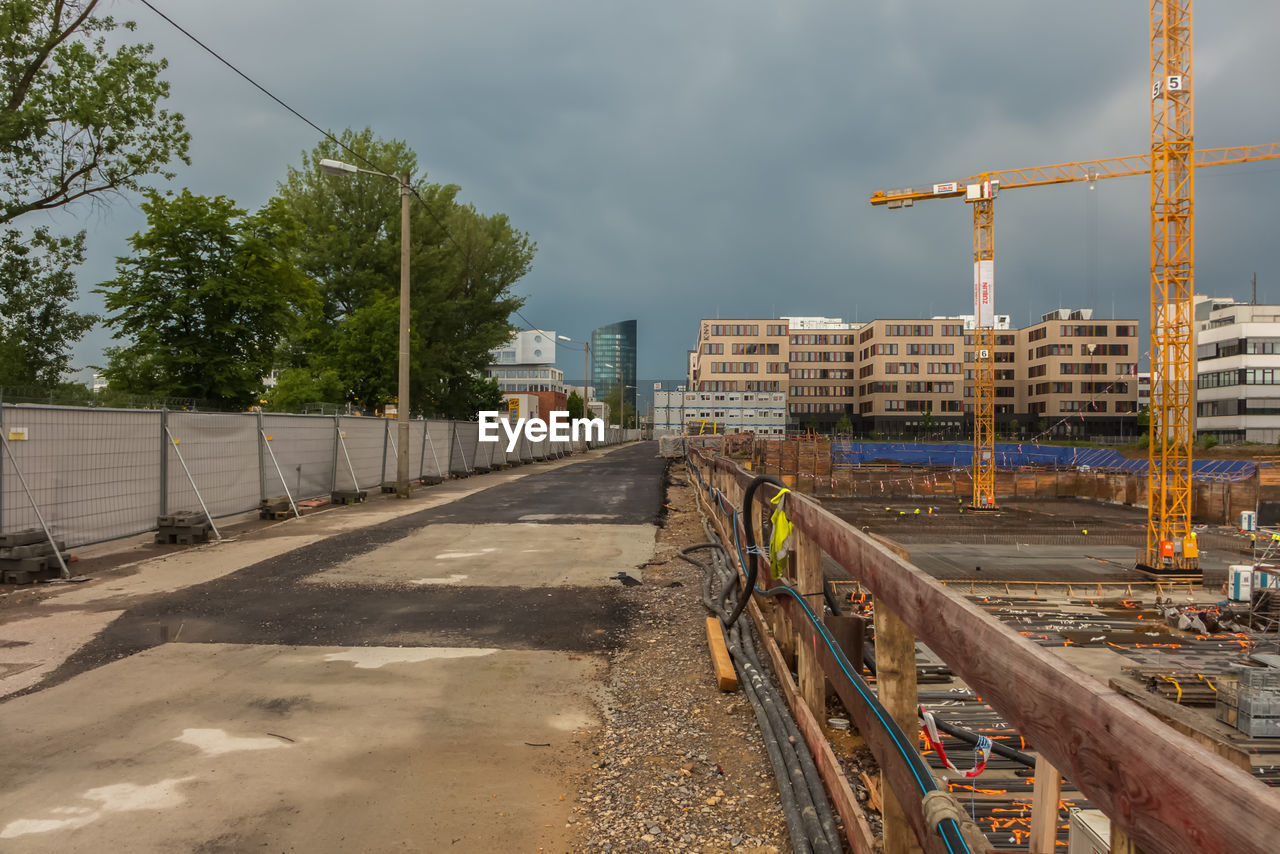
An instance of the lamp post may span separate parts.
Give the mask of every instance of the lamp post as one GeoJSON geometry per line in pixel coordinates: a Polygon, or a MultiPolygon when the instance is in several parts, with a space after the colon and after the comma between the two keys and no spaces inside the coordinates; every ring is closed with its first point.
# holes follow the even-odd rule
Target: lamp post
{"type": "Polygon", "coordinates": [[[409,483],[409,362],[410,354],[409,331],[410,303],[410,231],[409,198],[412,191],[409,172],[399,176],[360,168],[354,165],[331,159],[321,159],[318,165],[323,172],[330,175],[347,176],[358,173],[376,175],[398,182],[401,204],[400,300],[397,408],[397,483],[396,495],[400,498],[408,498],[410,494],[409,483]]]}
{"type": "Polygon", "coordinates": [[[588,341],[577,342],[569,336],[557,335],[557,339],[564,342],[575,343],[581,343],[584,348],[584,376],[583,393],[584,417],[587,413],[586,408],[590,401],[589,388],[589,360],[590,346],[588,341]]]}

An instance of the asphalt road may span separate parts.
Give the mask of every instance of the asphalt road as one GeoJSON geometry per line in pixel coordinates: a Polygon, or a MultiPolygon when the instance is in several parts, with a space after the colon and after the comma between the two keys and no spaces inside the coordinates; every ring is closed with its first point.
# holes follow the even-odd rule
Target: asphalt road
{"type": "Polygon", "coordinates": [[[32,650],[78,621],[85,639],[41,683],[0,703],[0,849],[4,851],[514,851],[563,850],[574,776],[590,758],[583,750],[599,720],[599,690],[607,651],[619,643],[628,618],[617,597],[619,571],[641,578],[662,510],[664,464],[651,442],[428,488],[405,504],[388,500],[372,511],[337,509],[164,562],[144,564],[133,579],[99,579],[5,618],[0,645],[32,650]],[[234,557],[239,563],[214,569],[201,565],[234,557]]]}

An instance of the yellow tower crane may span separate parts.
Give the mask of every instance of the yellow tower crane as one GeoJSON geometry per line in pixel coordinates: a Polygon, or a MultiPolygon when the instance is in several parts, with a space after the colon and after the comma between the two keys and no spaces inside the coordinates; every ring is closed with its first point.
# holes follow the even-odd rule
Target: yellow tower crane
{"type": "MultiPolygon", "coordinates": [[[[994,201],[999,192],[1015,188],[1034,187],[1149,174],[1153,160],[1149,154],[1125,157],[986,172],[958,180],[872,193],[870,204],[895,209],[913,206],[915,202],[932,199],[961,198],[972,205],[975,318],[974,355],[974,440],[972,508],[995,510],[994,483],[994,342],[994,201]]],[[[1198,168],[1280,158],[1280,143],[1262,145],[1195,151],[1191,164],[1198,168]]],[[[1157,455],[1154,426],[1150,444],[1152,479],[1167,467],[1168,454],[1157,455]]],[[[1190,437],[1183,444],[1187,452],[1186,503],[1175,505],[1181,513],[1185,505],[1185,532],[1190,532],[1189,473],[1190,437]]],[[[1152,424],[1155,425],[1157,342],[1153,320],[1152,351],[1153,380],[1152,424]]],[[[1149,529],[1167,532],[1172,508],[1158,516],[1166,523],[1163,529],[1149,518],[1149,529]]],[[[1188,343],[1185,388],[1190,389],[1192,365],[1188,343]]],[[[1153,318],[1169,314],[1155,305],[1153,289],[1153,318]]],[[[1188,336],[1191,314],[1187,295],[1188,336]]],[[[1173,539],[1167,535],[1156,541],[1173,539]]]]}
{"type": "Polygon", "coordinates": [[[1148,516],[1146,548],[1138,557],[1139,566],[1159,573],[1200,575],[1198,548],[1191,531],[1192,503],[1192,450],[1195,437],[1194,414],[1194,184],[1195,164],[1192,70],[1192,0],[1150,0],[1150,158],[1151,276],[1150,289],[1151,393],[1148,454],[1148,516]]]}

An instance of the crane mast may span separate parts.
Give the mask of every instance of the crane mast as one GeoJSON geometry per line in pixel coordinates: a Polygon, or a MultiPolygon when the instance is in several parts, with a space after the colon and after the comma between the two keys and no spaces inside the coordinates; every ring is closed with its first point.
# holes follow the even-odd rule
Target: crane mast
{"type": "Polygon", "coordinates": [[[1151,401],[1149,425],[1148,511],[1147,542],[1137,563],[1158,573],[1183,574],[1199,572],[1198,548],[1191,530],[1191,479],[1194,436],[1194,180],[1195,166],[1192,61],[1192,0],[1150,0],[1150,63],[1151,85],[1150,192],[1151,241],[1150,280],[1151,401]]]}
{"type": "Polygon", "coordinates": [[[994,407],[995,390],[994,367],[996,338],[994,308],[994,198],[999,185],[984,179],[971,186],[966,199],[972,207],[973,221],[975,330],[974,339],[974,432],[972,508],[976,510],[995,510],[995,430],[994,407]]]}

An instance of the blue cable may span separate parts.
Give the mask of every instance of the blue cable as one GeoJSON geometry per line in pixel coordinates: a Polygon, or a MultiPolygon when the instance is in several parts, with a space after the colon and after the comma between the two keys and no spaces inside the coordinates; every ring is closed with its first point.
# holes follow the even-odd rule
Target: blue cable
{"type": "MultiPolygon", "coordinates": [[[[912,753],[922,765],[924,760],[913,748],[910,754],[902,742],[905,734],[894,720],[886,718],[877,699],[871,696],[865,682],[849,670],[847,656],[840,650],[802,596],[788,585],[784,584],[770,591],[755,587],[753,591],[767,598],[787,593],[797,601],[848,679],[880,721],[907,764],[922,794],[940,790],[930,775],[926,784],[912,760],[912,753]]],[[[722,492],[705,484],[696,465],[694,469],[709,494],[714,497],[721,512],[730,517],[735,547],[741,566],[745,568],[747,564],[743,554],[738,532],[739,510],[732,507],[726,512],[722,492]]],[[[953,819],[945,819],[954,825],[954,831],[965,853],[972,854],[971,850],[960,832],[958,823],[953,819]]],[[[957,853],[946,833],[941,833],[942,838],[951,854],[957,853]]]]}

